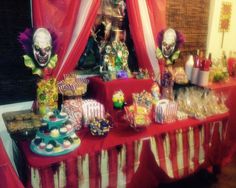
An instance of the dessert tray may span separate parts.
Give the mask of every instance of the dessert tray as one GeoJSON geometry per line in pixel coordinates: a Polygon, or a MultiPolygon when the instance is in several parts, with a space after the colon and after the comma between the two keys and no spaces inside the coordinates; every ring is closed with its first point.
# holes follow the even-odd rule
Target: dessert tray
{"type": "Polygon", "coordinates": [[[42,123],[43,124],[39,129],[36,134],[35,138],[31,141],[30,147],[33,152],[44,156],[57,156],[66,154],[74,150],[79,146],[81,142],[79,137],[75,134],[75,131],[73,127],[68,120],[68,117],[66,113],[50,112],[43,118],[42,123]]]}

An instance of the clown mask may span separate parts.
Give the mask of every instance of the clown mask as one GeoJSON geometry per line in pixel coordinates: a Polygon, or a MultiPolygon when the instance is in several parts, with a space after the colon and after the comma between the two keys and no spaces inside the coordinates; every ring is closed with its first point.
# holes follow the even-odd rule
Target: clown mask
{"type": "Polygon", "coordinates": [[[162,51],[163,55],[165,58],[169,58],[173,53],[176,45],[176,41],[177,37],[175,30],[174,30],[170,28],[171,29],[168,29],[164,32],[162,44],[162,51]]]}
{"type": "Polygon", "coordinates": [[[37,62],[39,66],[39,67],[43,68],[47,66],[51,57],[52,51],[52,38],[48,30],[44,28],[38,28],[35,32],[33,36],[33,45],[32,45],[34,57],[37,62]]]}

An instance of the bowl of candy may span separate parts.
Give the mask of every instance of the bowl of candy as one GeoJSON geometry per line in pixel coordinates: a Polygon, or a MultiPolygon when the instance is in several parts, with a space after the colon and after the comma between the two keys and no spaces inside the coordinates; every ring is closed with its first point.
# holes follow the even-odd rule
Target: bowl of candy
{"type": "Polygon", "coordinates": [[[97,136],[103,136],[107,135],[110,130],[111,126],[111,122],[107,119],[103,118],[93,118],[95,119],[91,120],[88,126],[90,131],[92,135],[97,136]]]}
{"type": "Polygon", "coordinates": [[[80,96],[84,95],[87,91],[87,86],[89,82],[89,80],[85,78],[80,78],[74,73],[70,73],[72,74],[68,74],[64,75],[64,79],[62,81],[58,82],[58,86],[59,90],[62,95],[70,97],[73,96],[80,96]]]}

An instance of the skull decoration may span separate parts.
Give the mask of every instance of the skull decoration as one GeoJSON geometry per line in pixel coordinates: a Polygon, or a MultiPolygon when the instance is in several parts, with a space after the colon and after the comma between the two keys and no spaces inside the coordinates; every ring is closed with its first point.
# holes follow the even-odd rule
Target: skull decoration
{"type": "Polygon", "coordinates": [[[174,29],[168,28],[170,29],[168,29],[164,32],[163,39],[161,46],[162,51],[163,55],[165,58],[169,58],[173,53],[175,49],[177,37],[176,33],[174,29]]]}
{"type": "Polygon", "coordinates": [[[33,36],[33,45],[32,45],[34,57],[37,62],[39,66],[43,68],[47,66],[51,57],[52,51],[52,38],[48,30],[44,28],[38,28],[35,32],[33,36]]]}

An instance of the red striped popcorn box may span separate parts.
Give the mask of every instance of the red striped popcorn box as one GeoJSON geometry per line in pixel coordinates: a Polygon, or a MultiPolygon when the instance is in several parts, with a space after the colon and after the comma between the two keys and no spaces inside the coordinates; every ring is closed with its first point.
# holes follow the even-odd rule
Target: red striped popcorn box
{"type": "Polygon", "coordinates": [[[96,100],[89,99],[87,100],[83,100],[82,105],[83,122],[85,127],[87,127],[90,121],[95,118],[95,117],[100,119],[105,117],[105,112],[104,105],[96,101],[96,100]]]}
{"type": "Polygon", "coordinates": [[[167,123],[174,122],[177,118],[177,103],[173,101],[165,100],[160,100],[156,106],[155,109],[154,116],[155,122],[163,124],[163,123],[167,123]]]}
{"type": "Polygon", "coordinates": [[[82,99],[80,98],[76,99],[73,99],[65,100],[63,104],[62,111],[66,112],[67,113],[69,117],[69,121],[70,121],[72,125],[75,130],[78,130],[82,128],[82,99]]]}
{"type": "Polygon", "coordinates": [[[167,123],[174,122],[177,118],[177,103],[176,103],[172,101],[170,102],[169,102],[166,109],[166,113],[165,115],[166,119],[165,123],[167,123]]]}

